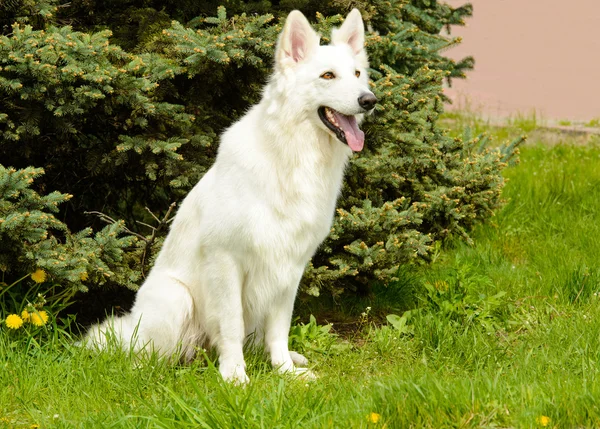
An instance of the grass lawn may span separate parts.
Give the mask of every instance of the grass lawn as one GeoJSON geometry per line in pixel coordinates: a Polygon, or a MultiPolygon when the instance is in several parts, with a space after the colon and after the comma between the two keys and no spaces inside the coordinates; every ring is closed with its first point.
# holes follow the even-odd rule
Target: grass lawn
{"type": "MultiPolygon", "coordinates": [[[[171,428],[362,428],[600,427],[600,147],[592,140],[583,146],[576,138],[555,135],[551,145],[533,138],[521,149],[521,164],[506,171],[505,208],[473,233],[474,245],[453,242],[436,254],[433,264],[405,271],[403,281],[353,305],[358,329],[342,338],[313,322],[293,328],[294,347],[309,357],[319,380],[309,383],[276,375],[259,353],[249,356],[250,385],[243,388],[223,383],[208,357],[187,366],[173,366],[154,360],[137,363],[126,354],[96,354],[74,347],[68,335],[55,329],[41,339],[0,328],[0,428],[160,427],[171,428]],[[396,308],[395,299],[414,305],[407,314],[396,308]],[[404,317],[390,317],[390,325],[373,323],[390,312],[404,317]]],[[[490,133],[505,136],[519,132],[517,123],[490,133]]]]}

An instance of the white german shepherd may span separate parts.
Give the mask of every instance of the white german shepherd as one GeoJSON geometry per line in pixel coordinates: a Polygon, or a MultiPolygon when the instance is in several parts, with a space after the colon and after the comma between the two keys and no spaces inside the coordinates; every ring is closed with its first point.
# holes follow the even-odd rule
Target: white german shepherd
{"type": "Polygon", "coordinates": [[[353,152],[363,149],[364,133],[357,127],[363,114],[372,109],[377,101],[368,84],[368,62],[364,47],[364,26],[359,10],[353,9],[340,28],[333,31],[330,45],[320,47],[319,38],[302,13],[294,11],[289,14],[276,48],[274,72],[265,88],[262,100],[223,134],[216,162],[183,201],[153,268],[139,291],[131,313],[121,318],[111,318],[89,330],[87,345],[104,346],[107,336],[115,335],[124,347],[140,351],[147,347],[169,356],[191,360],[197,346],[215,347],[219,355],[219,369],[224,379],[239,383],[248,382],[242,346],[249,335],[264,344],[273,365],[279,371],[310,375],[307,370],[295,367],[308,364],[302,355],[288,350],[288,337],[295,297],[305,266],[330,230],[346,163],[353,152]]]}

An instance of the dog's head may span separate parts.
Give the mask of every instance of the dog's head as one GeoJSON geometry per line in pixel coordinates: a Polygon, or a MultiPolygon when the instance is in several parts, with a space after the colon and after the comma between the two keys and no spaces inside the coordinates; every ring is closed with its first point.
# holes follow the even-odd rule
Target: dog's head
{"type": "Polygon", "coordinates": [[[275,61],[276,72],[281,74],[294,81],[294,91],[302,91],[298,98],[303,108],[309,110],[309,119],[355,151],[360,151],[364,144],[364,133],[357,127],[363,114],[373,109],[377,101],[373,93],[369,90],[367,69],[368,65],[367,55],[364,49],[364,26],[361,15],[357,9],[353,9],[348,15],[341,27],[333,30],[330,45],[320,46],[318,34],[313,30],[304,15],[298,11],[292,11],[287,18],[276,48],[275,61]]]}

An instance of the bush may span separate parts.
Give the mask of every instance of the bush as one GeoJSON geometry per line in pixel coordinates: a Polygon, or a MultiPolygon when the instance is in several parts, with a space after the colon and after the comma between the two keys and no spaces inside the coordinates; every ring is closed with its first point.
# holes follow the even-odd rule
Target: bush
{"type": "Polygon", "coordinates": [[[43,173],[43,169],[30,167],[20,170],[0,166],[0,271],[4,273],[0,287],[0,297],[4,292],[1,287],[14,282],[16,277],[39,270],[42,282],[46,280],[46,276],[68,288],[75,290],[86,290],[85,284],[103,284],[109,279],[131,288],[140,277],[137,273],[128,269],[125,250],[132,246],[135,238],[130,236],[119,237],[122,227],[122,222],[115,223],[94,234],[89,227],[76,234],[71,234],[66,225],[54,216],[60,204],[70,199],[71,195],[55,192],[42,196],[29,188],[35,179],[43,173]]]}
{"type": "Polygon", "coordinates": [[[162,188],[157,188],[157,178],[174,184],[191,186],[188,180],[201,166],[185,160],[178,149],[189,141],[193,116],[184,112],[183,106],[164,102],[154,93],[161,79],[171,77],[174,64],[156,55],[132,55],[109,43],[110,30],[90,34],[73,31],[68,27],[51,27],[35,31],[29,26],[15,25],[11,36],[0,37],[0,94],[0,153],[3,164],[14,167],[43,166],[46,173],[38,185],[43,189],[58,189],[76,196],[62,208],[66,222],[72,229],[87,226],[90,220],[83,215],[84,210],[104,210],[133,222],[135,210],[144,205],[159,205],[167,199],[162,188]]]}
{"type": "MultiPolygon", "coordinates": [[[[316,296],[324,289],[336,295],[348,290],[368,290],[373,281],[392,282],[401,265],[427,259],[434,243],[454,234],[468,238],[468,231],[498,208],[503,180],[500,172],[514,154],[517,142],[502,149],[487,149],[480,138],[453,139],[436,124],[443,107],[442,80],[462,76],[472,65],[471,57],[457,63],[440,55],[440,51],[458,41],[438,35],[443,27],[458,24],[472,12],[469,5],[455,9],[434,0],[321,1],[301,0],[277,3],[228,1],[229,13],[221,6],[214,18],[215,2],[154,2],[129,0],[120,9],[104,3],[76,1],[57,9],[53,18],[35,8],[15,10],[13,20],[33,25],[16,24],[0,41],[0,160],[13,168],[44,167],[46,174],[36,182],[40,191],[59,189],[75,197],[60,200],[60,225],[40,225],[49,235],[48,251],[57,248],[73,256],[80,242],[84,249],[112,233],[118,255],[98,248],[96,258],[69,274],[48,270],[58,280],[78,288],[77,273],[111,269],[117,282],[131,286],[141,278],[142,265],[150,260],[130,238],[116,238],[126,225],[134,234],[149,234],[139,222],[153,219],[143,207],[165,212],[172,201],[180,200],[213,162],[220,133],[257,101],[271,67],[274,44],[284,16],[293,8],[301,9],[324,35],[353,5],[361,9],[368,28],[367,42],[374,90],[381,102],[363,127],[367,136],[365,150],[351,161],[332,233],[312,261],[303,280],[303,290],[316,296]],[[84,211],[100,211],[119,221],[92,240],[89,230],[73,235],[69,231],[88,227],[93,221],[84,211]],[[111,27],[127,51],[110,42],[111,27]],[[75,28],[51,26],[52,22],[71,22],[75,28]]],[[[48,254],[26,252],[27,243],[7,253],[7,261],[25,261],[10,272],[13,279],[36,266],[49,267],[48,254]]],[[[14,212],[12,199],[0,220],[14,212]]],[[[95,276],[85,284],[100,285],[102,276],[95,276]]],[[[24,236],[12,235],[10,240],[25,240],[24,236]]]]}

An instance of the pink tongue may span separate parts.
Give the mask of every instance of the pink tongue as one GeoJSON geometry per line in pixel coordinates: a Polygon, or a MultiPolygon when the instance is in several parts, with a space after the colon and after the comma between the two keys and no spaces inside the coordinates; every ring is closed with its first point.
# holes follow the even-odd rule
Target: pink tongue
{"type": "Polygon", "coordinates": [[[358,152],[362,150],[364,145],[364,132],[358,128],[355,116],[347,116],[340,113],[336,111],[332,111],[337,121],[339,126],[344,132],[348,145],[353,151],[358,152]]]}

